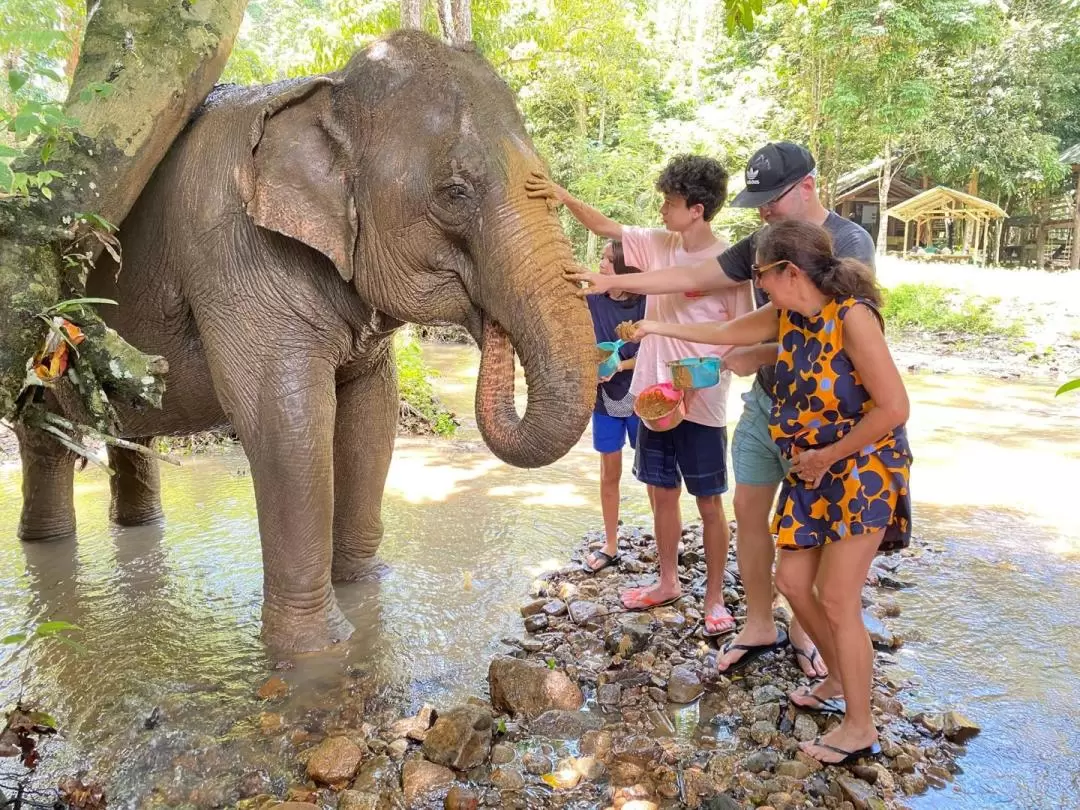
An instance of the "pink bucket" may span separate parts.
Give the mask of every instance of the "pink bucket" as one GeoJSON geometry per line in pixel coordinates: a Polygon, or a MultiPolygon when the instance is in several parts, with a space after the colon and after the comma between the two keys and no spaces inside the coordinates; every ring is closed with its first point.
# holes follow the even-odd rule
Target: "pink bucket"
{"type": "Polygon", "coordinates": [[[670,383],[661,383],[649,387],[642,391],[635,400],[634,407],[635,412],[647,428],[656,432],[671,430],[684,420],[686,413],[686,405],[684,392],[677,389],[670,383]],[[670,405],[670,409],[665,413],[658,416],[654,413],[650,418],[641,413],[640,406],[643,399],[653,400],[658,392],[670,405]]]}

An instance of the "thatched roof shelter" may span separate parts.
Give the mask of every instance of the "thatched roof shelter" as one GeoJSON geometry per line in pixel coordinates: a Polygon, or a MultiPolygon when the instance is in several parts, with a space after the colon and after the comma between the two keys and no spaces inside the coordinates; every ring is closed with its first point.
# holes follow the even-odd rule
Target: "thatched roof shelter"
{"type": "Polygon", "coordinates": [[[886,210],[886,214],[905,223],[904,255],[907,256],[908,228],[910,222],[929,223],[936,219],[952,222],[964,221],[974,228],[971,246],[976,258],[983,258],[990,222],[1007,216],[1006,212],[995,204],[972,195],[942,186],[937,186],[920,193],[886,210]]]}

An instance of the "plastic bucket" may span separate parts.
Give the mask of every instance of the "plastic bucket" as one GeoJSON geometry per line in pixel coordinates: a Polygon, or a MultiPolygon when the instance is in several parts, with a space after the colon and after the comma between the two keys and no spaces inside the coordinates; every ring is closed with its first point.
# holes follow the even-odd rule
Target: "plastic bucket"
{"type": "Polygon", "coordinates": [[[671,361],[667,364],[672,375],[673,387],[679,390],[690,390],[710,387],[719,384],[722,362],[720,357],[691,357],[675,361],[671,361]]]}
{"type": "Polygon", "coordinates": [[[598,364],[598,379],[604,379],[613,375],[617,372],[618,365],[620,361],[619,350],[625,343],[621,339],[616,341],[597,343],[597,348],[601,351],[610,353],[606,359],[598,364]]]}
{"type": "Polygon", "coordinates": [[[686,414],[686,406],[684,393],[668,383],[661,383],[646,388],[635,398],[634,407],[635,412],[648,429],[658,432],[670,430],[682,422],[686,414]]]}

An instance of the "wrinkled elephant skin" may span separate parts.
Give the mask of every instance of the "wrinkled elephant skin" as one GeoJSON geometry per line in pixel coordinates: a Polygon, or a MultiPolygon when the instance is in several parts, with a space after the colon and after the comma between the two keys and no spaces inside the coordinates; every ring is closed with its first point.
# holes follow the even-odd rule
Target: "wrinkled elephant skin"
{"type": "MultiPolygon", "coordinates": [[[[491,451],[509,463],[527,467],[548,464],[565,454],[585,430],[594,394],[595,371],[588,311],[562,273],[574,260],[556,217],[543,202],[525,197],[524,178],[542,168],[508,88],[478,54],[449,48],[418,32],[398,32],[360,52],[338,73],[252,88],[216,88],[173,146],[122,226],[123,270],[101,264],[91,278],[89,294],[119,300],[118,311],[105,307],[110,323],[142,350],[167,357],[170,369],[162,411],[122,413],[125,435],[144,441],[232,425],[251,463],[264,562],[264,636],[273,647],[288,651],[320,649],[352,633],[336,604],[331,581],[356,578],[368,567],[384,532],[379,511],[397,423],[398,400],[391,334],[403,322],[464,324],[482,346],[477,398],[477,422],[491,451]],[[529,405],[521,418],[513,408],[514,352],[524,365],[529,405]]],[[[74,532],[70,455],[57,445],[24,437],[24,507],[19,536],[38,541],[74,532]]],[[[112,517],[123,525],[147,522],[161,516],[156,467],[140,455],[110,452],[117,473],[112,483],[112,517]]]]}

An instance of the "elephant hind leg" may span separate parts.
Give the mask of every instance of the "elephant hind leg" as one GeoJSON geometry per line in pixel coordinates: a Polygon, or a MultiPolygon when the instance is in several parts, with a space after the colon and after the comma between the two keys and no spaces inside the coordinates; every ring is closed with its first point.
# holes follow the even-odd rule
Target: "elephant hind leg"
{"type": "Polygon", "coordinates": [[[21,540],[30,542],[56,540],[75,536],[76,520],[73,497],[74,468],[77,456],[44,432],[16,423],[14,428],[18,439],[22,466],[22,484],[23,502],[18,534],[21,540]]]}
{"type": "MultiPolygon", "coordinates": [[[[117,472],[110,480],[111,498],[110,517],[113,522],[122,526],[144,525],[161,519],[163,515],[160,498],[160,484],[159,461],[125,448],[109,447],[107,451],[111,467],[117,472]]],[[[149,446],[153,441],[152,437],[132,440],[144,446],[149,446]]]]}
{"type": "Polygon", "coordinates": [[[334,443],[334,509],[332,577],[334,581],[353,581],[372,571],[375,554],[383,536],[381,512],[384,487],[392,455],[398,421],[399,405],[396,369],[388,348],[383,358],[363,375],[338,385],[334,443]]]}

